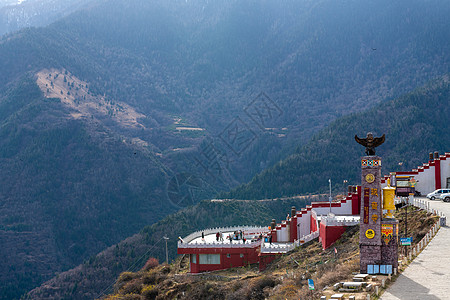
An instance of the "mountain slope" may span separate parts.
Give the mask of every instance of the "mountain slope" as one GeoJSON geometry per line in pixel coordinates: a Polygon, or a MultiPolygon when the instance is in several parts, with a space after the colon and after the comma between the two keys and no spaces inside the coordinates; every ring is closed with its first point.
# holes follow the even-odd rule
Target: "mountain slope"
{"type": "MultiPolygon", "coordinates": [[[[247,124],[257,137],[236,157],[232,157],[230,171],[238,181],[246,180],[280,158],[265,153],[275,153],[279,145],[289,147],[296,141],[308,139],[313,133],[341,115],[364,109],[387,98],[395,97],[424,83],[448,71],[450,47],[446,20],[450,7],[447,1],[435,1],[426,5],[420,1],[379,2],[349,1],[344,4],[337,4],[332,1],[287,1],[280,5],[265,1],[260,3],[232,1],[220,5],[206,1],[183,3],[176,1],[136,1],[132,4],[121,1],[104,2],[100,1],[44,29],[28,30],[4,40],[0,48],[1,57],[5,58],[0,64],[2,83],[7,83],[25,71],[37,72],[44,68],[65,69],[91,85],[92,92],[129,103],[148,116],[158,115],[158,126],[170,124],[167,114],[179,114],[190,122],[202,128],[224,148],[228,147],[220,134],[238,117],[247,124]],[[261,92],[265,92],[280,110],[271,113],[254,106],[244,110],[261,92]],[[257,151],[261,147],[271,144],[269,151],[257,151]],[[275,127],[275,133],[265,129],[275,127]]],[[[227,149],[231,157],[237,149],[227,149]]],[[[158,144],[154,139],[148,143],[158,144]]]]}
{"type": "Polygon", "coordinates": [[[343,180],[348,180],[349,184],[356,184],[359,180],[358,157],[364,155],[364,149],[354,141],[354,134],[364,138],[366,132],[373,132],[376,137],[386,133],[386,142],[377,149],[377,154],[383,158],[383,173],[387,174],[391,171],[399,170],[398,162],[403,162],[405,170],[415,168],[427,160],[429,152],[439,151],[443,153],[450,149],[450,130],[449,126],[450,114],[449,102],[450,98],[450,85],[448,75],[425,86],[395,100],[383,103],[363,113],[356,113],[337,120],[312,138],[307,145],[298,149],[296,153],[269,169],[256,176],[249,182],[221,196],[227,198],[250,199],[308,193],[322,189],[326,190],[329,178],[333,179],[334,187],[340,191],[346,190],[342,184],[343,180]]]}
{"type": "Polygon", "coordinates": [[[0,164],[2,171],[0,177],[3,184],[0,188],[0,239],[2,246],[2,255],[7,258],[0,263],[2,288],[0,293],[4,299],[12,299],[18,292],[23,293],[55,273],[80,263],[87,257],[131,234],[144,225],[155,222],[167,213],[174,211],[174,207],[166,205],[161,201],[162,193],[154,190],[150,187],[164,185],[165,173],[152,161],[152,154],[141,150],[132,144],[125,143],[101,124],[84,122],[71,118],[71,111],[54,100],[46,100],[31,77],[18,84],[18,89],[10,90],[8,99],[0,103],[1,112],[10,111],[9,117],[0,119],[0,164]]]}
{"type": "MultiPolygon", "coordinates": [[[[450,96],[450,82],[447,76],[411,93],[364,112],[341,118],[313,137],[311,143],[299,149],[297,153],[257,176],[249,183],[225,195],[227,197],[244,197],[251,198],[256,194],[272,197],[271,193],[285,194],[306,192],[326,186],[329,176],[336,182],[333,176],[349,179],[349,183],[357,184],[359,180],[359,157],[363,155],[364,149],[354,141],[353,137],[356,130],[360,136],[367,130],[386,133],[387,137],[385,144],[377,148],[377,153],[383,157],[383,173],[387,173],[390,167],[394,169],[400,160],[411,166],[415,166],[426,160],[428,151],[448,149],[448,129],[444,123],[450,115],[447,105],[450,96]],[[418,131],[419,135],[411,134],[418,131]]],[[[77,295],[95,296],[91,291],[102,291],[108,286],[107,282],[113,276],[133,264],[130,260],[124,259],[124,255],[132,250],[136,251],[135,261],[146,251],[152,251],[152,255],[164,259],[163,246],[153,247],[165,233],[171,238],[171,256],[175,253],[174,240],[195,230],[211,226],[234,225],[244,223],[264,224],[273,217],[281,219],[292,204],[299,208],[305,205],[297,202],[270,201],[235,201],[213,202],[205,201],[195,207],[189,208],[168,217],[164,220],[142,231],[149,234],[148,245],[142,249],[142,237],[122,242],[126,244],[120,255],[112,255],[114,247],[97,256],[95,265],[92,261],[53,279],[31,292],[31,296],[41,298],[49,295],[56,298],[73,293],[77,295]],[[74,291],[74,282],[82,282],[82,288],[79,284],[74,291]],[[100,273],[106,269],[110,275],[100,273]],[[95,279],[86,281],[84,276],[95,279]],[[113,265],[118,262],[122,269],[113,265]]],[[[338,193],[344,188],[338,185],[338,193]]],[[[142,260],[138,265],[144,265],[142,260]]]]}
{"type": "Polygon", "coordinates": [[[75,11],[90,2],[90,0],[26,0],[10,1],[6,0],[4,1],[0,1],[0,36],[4,34],[16,31],[25,27],[45,26],[75,11]]]}
{"type": "Polygon", "coordinates": [[[266,201],[203,201],[196,205],[179,211],[150,226],[143,229],[140,233],[121,242],[92,257],[83,264],[71,270],[60,274],[32,291],[27,295],[32,299],[60,299],[64,298],[77,299],[94,299],[112,292],[112,287],[118,275],[125,270],[134,271],[141,269],[149,257],[157,257],[161,263],[165,258],[165,248],[163,236],[169,237],[168,247],[170,260],[176,258],[178,236],[185,236],[197,230],[226,226],[235,226],[247,224],[264,226],[270,223],[272,218],[283,219],[293,205],[299,208],[305,206],[313,200],[317,200],[317,196],[300,198],[266,201]]]}

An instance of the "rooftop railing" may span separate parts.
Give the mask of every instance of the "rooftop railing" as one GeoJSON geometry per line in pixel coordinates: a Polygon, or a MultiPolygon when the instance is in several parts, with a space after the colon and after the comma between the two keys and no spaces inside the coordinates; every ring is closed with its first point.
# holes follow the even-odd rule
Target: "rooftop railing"
{"type": "Polygon", "coordinates": [[[331,216],[327,215],[329,216],[322,216],[321,221],[324,225],[329,226],[351,226],[358,225],[360,222],[360,218],[359,216],[353,217],[344,217],[346,218],[331,216]]]}
{"type": "Polygon", "coordinates": [[[178,242],[178,248],[252,248],[257,247],[261,245],[262,240],[257,240],[259,241],[244,243],[240,243],[233,242],[235,243],[231,243],[228,241],[222,241],[209,243],[205,242],[195,243],[184,243],[178,242]]]}
{"type": "Polygon", "coordinates": [[[220,246],[221,247],[231,247],[253,247],[256,242],[244,244],[232,243],[226,240],[224,241],[217,241],[209,243],[204,242],[198,243],[190,243],[194,240],[201,237],[203,233],[204,237],[205,236],[219,232],[225,233],[229,232],[233,232],[241,230],[243,231],[244,237],[256,236],[261,234],[265,234],[269,233],[268,227],[250,226],[235,226],[231,227],[223,227],[211,228],[199,231],[194,232],[183,239],[184,242],[178,241],[178,248],[190,248],[211,247],[211,248],[220,246]],[[191,245],[197,245],[195,246],[189,246],[191,245]]]}
{"type": "Polygon", "coordinates": [[[308,235],[302,237],[301,239],[294,241],[294,243],[263,243],[261,246],[261,253],[286,253],[318,237],[319,237],[319,230],[308,235]]]}

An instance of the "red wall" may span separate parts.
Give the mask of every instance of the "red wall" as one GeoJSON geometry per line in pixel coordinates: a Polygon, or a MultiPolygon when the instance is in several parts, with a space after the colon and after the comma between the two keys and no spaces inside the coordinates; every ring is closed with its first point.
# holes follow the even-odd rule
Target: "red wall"
{"type": "Polygon", "coordinates": [[[281,255],[277,254],[261,254],[260,257],[259,266],[259,270],[262,271],[266,269],[268,265],[278,257],[281,255]]]}
{"type": "Polygon", "coordinates": [[[297,238],[297,217],[292,215],[290,225],[290,242],[294,242],[297,238]]]}
{"type": "Polygon", "coordinates": [[[345,227],[343,226],[325,226],[322,222],[320,225],[320,230],[319,235],[322,242],[322,246],[324,250],[330,247],[334,242],[338,240],[345,231],[345,227]]]}
{"type": "Polygon", "coordinates": [[[257,263],[259,262],[258,251],[259,246],[257,246],[253,248],[184,248],[178,248],[178,254],[195,254],[197,257],[197,264],[193,264],[190,258],[190,273],[198,273],[208,271],[220,270],[235,267],[246,266],[244,265],[257,263]],[[220,264],[199,264],[199,254],[220,254],[220,264]],[[227,254],[231,254],[228,259],[227,254]],[[240,254],[243,254],[243,257],[240,257],[240,254]]]}
{"type": "Polygon", "coordinates": [[[275,242],[277,242],[277,233],[276,229],[275,229],[271,231],[272,239],[273,244],[275,242]]]}
{"type": "Polygon", "coordinates": [[[311,222],[310,225],[310,233],[314,232],[318,230],[316,220],[312,215],[311,213],[310,222],[311,222]]]}
{"type": "Polygon", "coordinates": [[[360,208],[361,194],[361,190],[360,186],[358,186],[357,191],[357,193],[355,194],[352,193],[351,195],[352,203],[352,215],[359,215],[360,213],[360,208]]]}
{"type": "Polygon", "coordinates": [[[435,189],[441,189],[441,166],[440,161],[441,160],[437,159],[435,161],[435,189]]]}

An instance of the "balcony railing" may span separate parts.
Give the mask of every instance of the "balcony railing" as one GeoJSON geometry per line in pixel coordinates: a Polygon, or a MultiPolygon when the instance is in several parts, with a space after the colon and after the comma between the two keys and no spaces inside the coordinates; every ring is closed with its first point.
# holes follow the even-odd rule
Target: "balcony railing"
{"type": "Polygon", "coordinates": [[[319,230],[308,235],[304,236],[299,240],[294,241],[294,243],[263,243],[261,246],[261,253],[286,253],[318,237],[319,235],[319,230]]]}
{"type": "Polygon", "coordinates": [[[254,247],[260,241],[256,242],[243,244],[241,243],[231,243],[228,241],[216,241],[208,243],[204,242],[196,243],[190,243],[194,240],[201,237],[203,232],[204,236],[210,235],[215,233],[220,232],[224,233],[237,231],[242,230],[245,237],[250,237],[269,233],[268,227],[250,226],[235,226],[231,227],[223,227],[211,228],[199,231],[194,232],[183,239],[183,243],[180,241],[178,241],[178,248],[195,248],[208,247],[212,248],[217,247],[242,247],[240,248],[254,247]]]}

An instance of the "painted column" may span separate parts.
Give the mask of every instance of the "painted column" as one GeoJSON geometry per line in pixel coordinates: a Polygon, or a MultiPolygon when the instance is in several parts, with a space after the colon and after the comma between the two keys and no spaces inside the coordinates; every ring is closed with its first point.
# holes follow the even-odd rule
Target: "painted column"
{"type": "Polygon", "coordinates": [[[360,205],[361,197],[361,189],[359,186],[358,189],[356,193],[352,193],[351,195],[352,207],[352,215],[359,215],[360,213],[360,209],[361,203],[360,205]]]}
{"type": "Polygon", "coordinates": [[[381,201],[381,158],[377,156],[364,156],[361,160],[362,175],[361,176],[361,195],[360,218],[360,273],[367,273],[367,265],[377,264],[381,264],[381,245],[382,247],[381,234],[382,204],[381,201]]]}
{"type": "Polygon", "coordinates": [[[297,218],[296,209],[294,206],[291,208],[291,212],[290,233],[290,242],[294,242],[297,238],[297,218]]]}
{"type": "Polygon", "coordinates": [[[435,189],[441,189],[441,162],[439,157],[437,159],[436,157],[434,161],[435,165],[435,189]]]}

